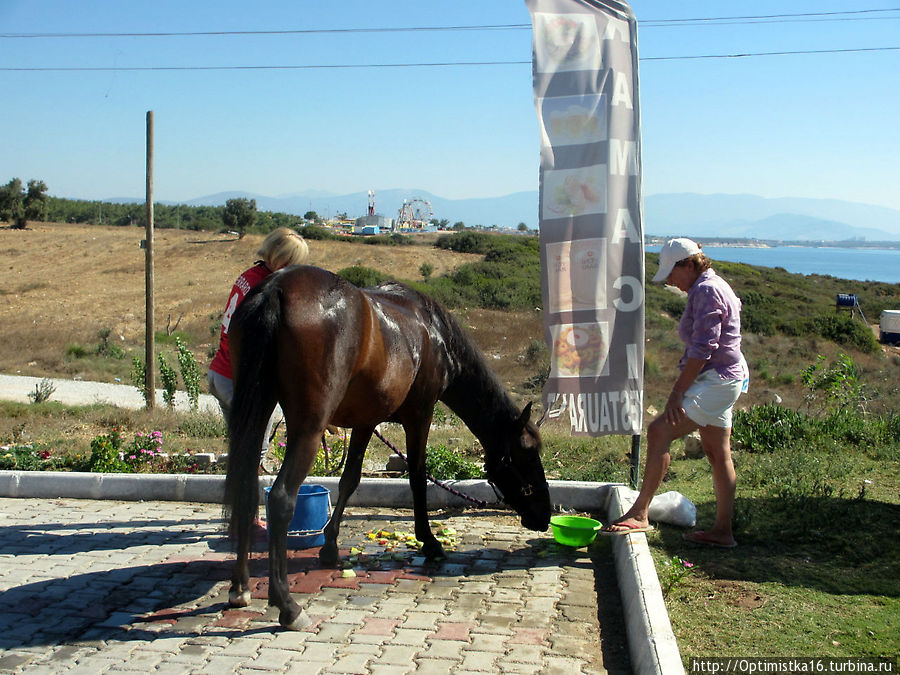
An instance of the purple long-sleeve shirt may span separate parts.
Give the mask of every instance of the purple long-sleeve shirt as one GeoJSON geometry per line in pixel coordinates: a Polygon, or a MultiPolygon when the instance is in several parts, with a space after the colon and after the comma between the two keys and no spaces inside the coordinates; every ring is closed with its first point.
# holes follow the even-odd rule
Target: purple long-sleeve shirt
{"type": "Polygon", "coordinates": [[[701,373],[714,368],[723,379],[744,379],[746,375],[744,358],[741,351],[741,326],[740,322],[741,302],[729,285],[710,268],[701,274],[688,292],[686,308],[679,324],[678,333],[686,348],[679,367],[683,367],[687,357],[706,361],[701,373]]]}

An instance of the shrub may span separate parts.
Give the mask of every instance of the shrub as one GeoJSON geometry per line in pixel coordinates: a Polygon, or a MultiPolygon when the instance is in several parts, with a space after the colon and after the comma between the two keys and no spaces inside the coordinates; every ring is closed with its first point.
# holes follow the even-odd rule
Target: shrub
{"type": "Polygon", "coordinates": [[[112,329],[104,328],[99,331],[98,336],[100,340],[97,349],[97,354],[101,356],[117,359],[123,359],[125,356],[125,350],[117,344],[110,343],[109,338],[112,329]]]}
{"type": "Polygon", "coordinates": [[[136,355],[132,359],[131,380],[133,385],[138,389],[145,401],[145,405],[149,405],[148,397],[146,389],[146,363],[136,355]]]}
{"type": "Polygon", "coordinates": [[[378,285],[386,280],[386,277],[376,270],[362,266],[352,266],[339,271],[337,274],[359,288],[366,288],[378,285]]]}
{"type": "MultiPolygon", "coordinates": [[[[850,460],[839,453],[824,453],[820,451],[809,451],[799,449],[793,452],[777,453],[761,456],[756,456],[741,466],[741,479],[747,486],[762,488],[764,495],[786,510],[796,507],[797,503],[810,499],[818,499],[840,496],[842,482],[850,470],[850,460]]],[[[811,517],[815,514],[806,513],[805,517],[811,517]]]]}
{"type": "Polygon", "coordinates": [[[176,338],[176,347],[177,351],[176,356],[189,401],[192,410],[197,410],[199,403],[201,376],[196,360],[193,354],[180,339],[176,338]]]}
{"type": "Polygon", "coordinates": [[[465,459],[442,444],[437,446],[428,446],[426,456],[426,470],[429,475],[438,480],[462,480],[484,478],[484,471],[475,463],[465,459]]]}
{"type": "Polygon", "coordinates": [[[452,250],[456,252],[485,254],[488,251],[491,235],[470,231],[463,231],[452,234],[440,236],[435,244],[438,248],[452,250]]]}
{"type": "Polygon", "coordinates": [[[543,340],[532,339],[526,347],[523,357],[523,362],[529,365],[535,365],[546,361],[549,357],[549,351],[546,344],[543,340]]]}
{"type": "Polygon", "coordinates": [[[752,407],[746,411],[737,411],[734,416],[733,439],[749,452],[776,452],[808,438],[811,432],[812,420],[803,414],[776,404],[766,404],[752,407]]]}
{"type": "Polygon", "coordinates": [[[414,244],[412,239],[399,233],[394,233],[387,235],[379,235],[367,237],[363,240],[363,243],[373,245],[410,246],[414,244]]]}
{"type": "Polygon", "coordinates": [[[186,418],[178,427],[178,433],[187,436],[197,438],[217,438],[227,436],[227,426],[221,416],[211,412],[196,412],[186,418]]]}
{"type": "Polygon", "coordinates": [[[177,388],[177,375],[173,368],[169,365],[165,356],[162,352],[157,354],[160,371],[160,378],[163,388],[163,397],[164,401],[170,408],[174,407],[175,401],[175,396],[177,388]]]}
{"type": "Polygon", "coordinates": [[[97,436],[91,442],[91,453],[88,463],[90,471],[103,473],[122,472],[129,472],[130,468],[119,456],[122,446],[122,437],[117,428],[112,430],[109,434],[97,436]]]}
{"type": "Polygon", "coordinates": [[[678,318],[682,316],[686,307],[686,298],[680,296],[673,293],[667,293],[667,296],[662,299],[661,308],[670,316],[678,318]]]}
{"type": "Polygon", "coordinates": [[[435,427],[447,426],[454,427],[460,426],[462,423],[455,413],[444,404],[440,403],[436,403],[433,410],[432,425],[435,427]]]}
{"type": "Polygon", "coordinates": [[[0,469],[9,470],[31,471],[44,469],[51,459],[50,453],[46,448],[42,449],[36,448],[31,445],[16,445],[0,451],[0,469]]]}
{"type": "Polygon", "coordinates": [[[138,472],[142,469],[148,467],[159,460],[162,449],[162,433],[158,431],[152,431],[148,434],[138,432],[132,441],[122,452],[124,463],[133,471],[138,472]]]}
{"type": "Polygon", "coordinates": [[[84,358],[88,353],[87,349],[78,343],[73,343],[66,346],[66,356],[72,358],[77,359],[84,358]]]}
{"type": "Polygon", "coordinates": [[[313,240],[342,240],[345,238],[322,227],[313,225],[309,225],[297,228],[297,232],[306,239],[313,240]]]}
{"type": "Polygon", "coordinates": [[[799,319],[787,324],[783,327],[786,333],[797,336],[808,335],[818,336],[836,343],[854,347],[865,353],[875,353],[880,349],[879,345],[872,332],[867,326],[855,320],[848,313],[828,313],[799,319]]]}
{"type": "Polygon", "coordinates": [[[848,407],[852,410],[861,410],[864,406],[864,394],[859,371],[851,357],[840,354],[832,364],[826,367],[824,356],[819,355],[816,361],[802,370],[801,375],[801,381],[809,390],[806,402],[811,403],[817,397],[817,392],[821,393],[824,399],[823,408],[827,408],[834,412],[844,412],[848,407]]]}
{"type": "Polygon", "coordinates": [[[34,392],[28,393],[28,397],[33,403],[38,404],[49,400],[52,395],[57,389],[50,379],[43,378],[38,385],[36,383],[34,392]]]}
{"type": "Polygon", "coordinates": [[[312,470],[312,475],[321,476],[333,476],[340,475],[343,468],[346,452],[346,440],[344,436],[325,436],[320,446],[316,456],[312,470]]]}

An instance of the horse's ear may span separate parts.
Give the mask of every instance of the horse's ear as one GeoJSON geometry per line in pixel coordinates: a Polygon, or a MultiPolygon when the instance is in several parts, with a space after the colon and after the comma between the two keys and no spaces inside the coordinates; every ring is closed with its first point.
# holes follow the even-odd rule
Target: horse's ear
{"type": "Polygon", "coordinates": [[[530,420],[531,410],[533,402],[529,402],[525,407],[522,412],[519,418],[518,422],[518,426],[523,430],[530,420]]]}

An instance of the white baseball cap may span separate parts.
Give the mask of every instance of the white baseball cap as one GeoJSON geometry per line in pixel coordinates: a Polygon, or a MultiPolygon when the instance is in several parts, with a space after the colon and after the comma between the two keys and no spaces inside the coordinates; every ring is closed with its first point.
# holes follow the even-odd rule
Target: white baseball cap
{"type": "Polygon", "coordinates": [[[653,278],[653,282],[664,282],[668,277],[677,263],[701,252],[701,247],[693,241],[687,238],[677,238],[667,241],[660,251],[658,272],[653,278]]]}

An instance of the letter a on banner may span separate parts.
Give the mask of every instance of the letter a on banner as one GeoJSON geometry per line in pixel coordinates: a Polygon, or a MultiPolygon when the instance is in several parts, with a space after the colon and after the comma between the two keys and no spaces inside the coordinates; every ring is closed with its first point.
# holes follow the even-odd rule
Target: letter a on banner
{"type": "Polygon", "coordinates": [[[525,0],[533,23],[533,71],[535,104],[540,126],[540,227],[544,331],[551,353],[551,371],[542,396],[550,417],[569,419],[573,435],[640,434],[642,419],[644,339],[644,256],[642,207],[640,122],[638,91],[637,23],[627,3],[610,0],[525,0]]]}

